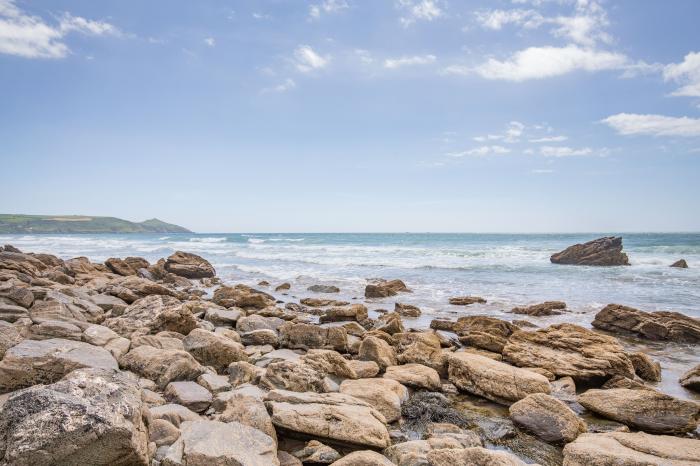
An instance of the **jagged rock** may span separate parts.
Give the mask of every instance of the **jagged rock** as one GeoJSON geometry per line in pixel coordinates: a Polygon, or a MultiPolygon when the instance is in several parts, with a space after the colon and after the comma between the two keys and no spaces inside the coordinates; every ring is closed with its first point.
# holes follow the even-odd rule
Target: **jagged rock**
{"type": "Polygon", "coordinates": [[[149,427],[149,440],[157,445],[155,447],[168,446],[175,442],[179,438],[180,434],[179,429],[169,422],[162,419],[151,420],[149,427]]]}
{"type": "Polygon", "coordinates": [[[343,327],[321,327],[317,325],[302,323],[289,323],[289,322],[279,327],[280,341],[280,346],[292,349],[331,349],[342,352],[346,351],[348,345],[347,332],[343,327]]]}
{"type": "Polygon", "coordinates": [[[628,356],[632,363],[636,374],[643,379],[648,381],[657,382],[661,380],[661,367],[659,363],[654,361],[646,354],[642,352],[637,352],[633,353],[629,353],[628,356]]]}
{"type": "Polygon", "coordinates": [[[340,307],[345,306],[350,304],[349,302],[330,299],[320,298],[304,298],[299,301],[303,305],[311,307],[324,307],[333,306],[340,307]]]}
{"type": "Polygon", "coordinates": [[[524,462],[514,455],[504,451],[489,450],[481,447],[472,447],[464,449],[446,448],[431,450],[427,455],[427,460],[430,466],[452,466],[459,465],[482,466],[527,466],[524,462]]]}
{"type": "Polygon", "coordinates": [[[434,369],[441,375],[446,375],[446,358],[442,350],[440,339],[435,333],[429,332],[406,332],[394,334],[397,361],[401,364],[408,364],[412,363],[424,365],[434,369]]]}
{"type": "Polygon", "coordinates": [[[606,378],[616,375],[634,377],[634,368],[624,349],[614,337],[603,335],[573,324],[556,324],[536,331],[517,331],[511,335],[503,350],[504,360],[521,367],[539,367],[547,370],[559,377],[570,376],[577,380],[588,380],[598,378],[606,378]]]}
{"type": "Polygon", "coordinates": [[[265,374],[265,369],[251,364],[247,362],[241,361],[232,363],[228,366],[229,381],[233,387],[235,387],[247,383],[253,383],[257,384],[262,376],[265,374]]]}
{"type": "Polygon", "coordinates": [[[329,350],[311,349],[305,355],[301,357],[301,361],[305,364],[312,367],[322,373],[329,374],[348,379],[357,379],[358,375],[351,364],[351,361],[346,359],[339,353],[335,351],[329,350]]]}
{"type": "Polygon", "coordinates": [[[684,269],[688,268],[688,265],[685,259],[679,259],[679,260],[670,265],[670,267],[680,268],[684,268],[684,269]]]}
{"type": "Polygon", "coordinates": [[[368,313],[366,306],[360,304],[356,304],[348,307],[334,307],[327,310],[320,318],[320,323],[347,321],[354,321],[361,322],[367,319],[368,313]]]}
{"type": "Polygon", "coordinates": [[[82,368],[96,368],[108,370],[118,370],[117,362],[107,350],[85,343],[76,341],[59,339],[48,339],[43,341],[31,340],[24,340],[7,350],[0,364],[0,391],[9,391],[38,384],[48,384],[56,382],[72,371],[82,368]]]}
{"type": "Polygon", "coordinates": [[[209,308],[206,312],[204,318],[206,320],[217,326],[228,326],[235,327],[237,322],[240,318],[245,316],[245,312],[241,309],[232,308],[226,309],[209,308]]]}
{"type": "Polygon", "coordinates": [[[292,454],[304,463],[321,464],[328,464],[332,463],[340,458],[340,454],[334,449],[315,440],[308,441],[304,447],[292,454]]]}
{"type": "Polygon", "coordinates": [[[20,319],[30,316],[26,308],[22,306],[16,304],[12,301],[6,298],[0,298],[0,321],[8,322],[13,323],[20,319]]]}
{"type": "Polygon", "coordinates": [[[276,348],[279,344],[279,339],[276,331],[268,329],[259,329],[241,334],[241,343],[247,346],[256,345],[254,346],[269,345],[276,348]]]}
{"type": "Polygon", "coordinates": [[[580,434],[587,430],[586,423],[577,417],[575,413],[561,401],[549,395],[542,393],[537,393],[528,396],[510,406],[509,411],[510,417],[515,423],[548,442],[557,443],[567,443],[572,441],[580,434]]]}
{"type": "Polygon", "coordinates": [[[564,448],[564,465],[569,466],[616,466],[620,465],[631,466],[695,466],[700,456],[700,441],[695,439],[683,438],[661,435],[650,435],[643,432],[630,433],[620,432],[610,432],[606,433],[584,433],[564,448]]]}
{"type": "Polygon", "coordinates": [[[666,340],[691,343],[700,343],[700,320],[679,313],[662,311],[654,312],[645,312],[629,307],[616,304],[610,304],[597,313],[592,323],[594,327],[612,332],[624,332],[636,334],[640,337],[652,340],[666,340]]]}
{"type": "Polygon", "coordinates": [[[680,384],[684,387],[688,389],[700,392],[700,363],[693,368],[683,374],[679,380],[680,384]]]}
{"type": "Polygon", "coordinates": [[[195,412],[203,412],[209,407],[212,401],[212,395],[208,390],[195,382],[189,381],[170,382],[166,387],[164,393],[165,399],[169,401],[183,406],[195,412]]]}
{"type": "Polygon", "coordinates": [[[533,316],[544,316],[559,315],[563,313],[562,311],[567,309],[566,303],[561,301],[547,301],[542,303],[532,305],[524,307],[515,307],[510,311],[511,313],[528,315],[533,316]]]}
{"type": "Polygon", "coordinates": [[[287,322],[277,317],[265,317],[255,314],[247,316],[240,317],[236,324],[237,331],[242,334],[257,330],[266,329],[276,331],[287,322]]]}
{"type": "Polygon", "coordinates": [[[61,339],[80,341],[82,337],[82,332],[79,327],[68,322],[49,320],[31,326],[28,337],[33,340],[39,340],[52,339],[56,338],[61,339]]]}
{"type": "Polygon", "coordinates": [[[0,409],[0,463],[10,466],[139,465],[148,465],[148,435],[143,418],[146,409],[142,402],[136,378],[130,374],[98,369],[81,369],[73,372],[64,379],[50,385],[41,385],[14,392],[0,409]]]}
{"type": "Polygon", "coordinates": [[[518,328],[510,322],[487,316],[466,316],[458,319],[453,328],[454,332],[458,334],[461,343],[484,349],[492,352],[501,353],[508,339],[518,328]]]}
{"type": "Polygon", "coordinates": [[[331,465],[332,466],[394,466],[394,463],[390,461],[384,456],[376,452],[369,450],[362,450],[353,452],[345,456],[331,465]]]}
{"type": "Polygon", "coordinates": [[[116,274],[124,276],[136,275],[136,270],[134,269],[127,263],[121,259],[117,258],[110,258],[105,261],[105,266],[109,269],[116,274]]]}
{"type": "Polygon", "coordinates": [[[419,307],[413,305],[400,303],[396,302],[395,305],[394,311],[400,315],[406,317],[418,317],[421,315],[421,311],[419,307]]]}
{"type": "Polygon", "coordinates": [[[215,276],[215,269],[208,261],[197,255],[180,251],[177,251],[167,258],[164,266],[167,271],[176,275],[191,279],[210,278],[215,276]]]}
{"type": "Polygon", "coordinates": [[[233,287],[223,286],[215,290],[212,299],[214,303],[227,308],[234,307],[245,309],[263,309],[269,306],[274,306],[276,300],[271,295],[241,284],[239,284],[233,287]]]}
{"type": "Polygon", "coordinates": [[[203,387],[213,394],[214,394],[226,391],[230,391],[232,388],[227,375],[219,375],[215,374],[205,373],[197,378],[196,382],[203,387]]]}
{"type": "Polygon", "coordinates": [[[248,358],[245,352],[243,345],[218,334],[202,329],[193,329],[183,341],[184,349],[193,356],[201,364],[214,367],[217,372],[224,372],[231,362],[246,361],[248,358]]]}
{"type": "Polygon", "coordinates": [[[462,296],[460,297],[453,297],[449,299],[449,304],[454,305],[465,306],[473,304],[483,304],[487,302],[484,298],[475,296],[462,296]]]}
{"type": "Polygon", "coordinates": [[[35,324],[50,320],[68,322],[82,328],[86,327],[88,323],[101,323],[104,319],[104,313],[103,309],[87,299],[71,296],[55,290],[49,290],[39,299],[35,300],[32,306],[29,310],[29,316],[35,324]]]}
{"type": "Polygon", "coordinates": [[[164,420],[179,428],[182,422],[189,421],[195,421],[200,420],[200,416],[184,406],[177,404],[163,404],[165,405],[156,406],[150,408],[150,415],[153,420],[164,420]]]}
{"type": "Polygon", "coordinates": [[[318,284],[307,287],[307,290],[312,292],[319,293],[337,293],[341,291],[338,287],[330,285],[323,285],[318,284]]]}
{"type": "Polygon", "coordinates": [[[374,283],[366,285],[365,292],[365,298],[382,298],[391,296],[395,296],[399,292],[406,292],[410,291],[403,281],[396,279],[391,281],[383,280],[378,280],[374,283]]]}
{"type": "Polygon", "coordinates": [[[33,293],[26,287],[8,285],[0,286],[0,298],[4,298],[8,299],[18,306],[28,309],[32,306],[35,298],[33,293]]]}
{"type": "Polygon", "coordinates": [[[376,363],[382,371],[389,366],[394,366],[398,364],[395,351],[387,342],[377,337],[370,336],[363,339],[359,351],[359,359],[365,361],[372,361],[376,363]]]}
{"type": "Polygon", "coordinates": [[[167,349],[184,351],[184,347],[182,339],[171,337],[161,333],[157,335],[150,335],[134,336],[131,341],[131,350],[140,346],[149,346],[160,349],[167,349]]]}
{"type": "MultiPolygon", "coordinates": [[[[0,320],[0,359],[2,359],[8,349],[12,347],[21,342],[23,338],[18,328],[11,324],[7,322],[0,320]]],[[[0,367],[2,364],[0,361],[0,367]]]]}
{"type": "Polygon", "coordinates": [[[692,401],[681,400],[654,390],[637,390],[621,388],[603,390],[595,389],[589,390],[578,396],[578,402],[586,408],[602,416],[651,433],[680,433],[692,431],[697,427],[700,416],[700,404],[692,401]]]}
{"type": "Polygon", "coordinates": [[[551,262],[557,264],[580,265],[603,266],[608,266],[629,265],[628,257],[622,250],[623,246],[621,237],[604,237],[582,244],[578,244],[571,246],[560,252],[553,254],[550,258],[551,262]]]}
{"type": "Polygon", "coordinates": [[[385,419],[383,415],[366,403],[351,396],[339,393],[298,393],[280,390],[273,390],[266,396],[265,403],[271,413],[273,423],[277,428],[321,439],[326,442],[377,448],[384,448],[390,445],[390,437],[385,425],[385,419]]]}
{"type": "Polygon", "coordinates": [[[421,364],[404,364],[406,365],[391,366],[387,367],[383,377],[394,380],[404,385],[415,388],[424,389],[431,391],[439,391],[441,387],[440,377],[437,371],[431,368],[421,364]]]}
{"type": "Polygon", "coordinates": [[[130,338],[134,332],[140,331],[146,333],[153,334],[163,331],[177,332],[185,335],[197,327],[196,319],[186,307],[177,299],[169,296],[153,295],[135,301],[126,308],[122,316],[106,319],[104,325],[112,329],[123,337],[130,338]]]}
{"type": "Polygon", "coordinates": [[[389,335],[393,335],[397,333],[401,333],[405,331],[400,315],[396,312],[392,312],[381,316],[375,321],[374,329],[380,332],[384,332],[389,335]]]}
{"type": "Polygon", "coordinates": [[[115,296],[130,304],[141,298],[153,295],[158,295],[169,296],[179,298],[182,294],[165,286],[150,280],[133,276],[129,276],[109,283],[103,288],[99,290],[104,293],[115,296]]]}
{"type": "Polygon", "coordinates": [[[502,404],[509,404],[535,393],[544,393],[549,394],[551,390],[549,382],[545,377],[539,374],[502,363],[483,356],[466,353],[453,353],[448,359],[449,380],[460,389],[502,404]]]}
{"type": "Polygon", "coordinates": [[[277,438],[276,432],[270,417],[262,400],[255,396],[250,395],[243,392],[233,391],[220,402],[223,406],[216,406],[223,412],[216,416],[216,420],[223,422],[237,422],[242,424],[259,430],[269,436],[276,442],[277,438]]]}
{"type": "Polygon", "coordinates": [[[161,388],[165,388],[171,381],[188,380],[194,380],[204,371],[200,364],[187,352],[178,350],[171,350],[154,348],[150,346],[141,346],[131,350],[119,360],[121,366],[155,382],[161,388]]]}
{"type": "Polygon", "coordinates": [[[352,396],[365,402],[377,409],[385,418],[388,423],[396,421],[401,418],[401,404],[408,399],[408,390],[400,383],[394,380],[386,379],[359,379],[355,380],[346,380],[341,383],[340,388],[340,393],[352,396]]]}
{"type": "Polygon", "coordinates": [[[331,390],[328,382],[325,378],[325,374],[307,365],[288,361],[272,362],[267,366],[265,374],[260,380],[260,386],[269,390],[280,389],[298,392],[327,392],[331,390]]]}

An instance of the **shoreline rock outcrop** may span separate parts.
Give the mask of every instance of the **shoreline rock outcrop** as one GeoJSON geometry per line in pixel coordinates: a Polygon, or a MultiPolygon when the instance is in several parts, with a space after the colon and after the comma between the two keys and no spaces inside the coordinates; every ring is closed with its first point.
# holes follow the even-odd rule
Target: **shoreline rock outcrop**
{"type": "Polygon", "coordinates": [[[610,266],[629,265],[628,256],[622,252],[622,237],[603,237],[586,243],[573,245],[551,256],[550,261],[555,264],[576,265],[603,266],[610,266]]]}
{"type": "Polygon", "coordinates": [[[622,332],[636,335],[651,340],[666,340],[690,343],[700,343],[700,320],[675,312],[662,311],[652,312],[646,312],[630,307],[617,304],[609,304],[596,314],[592,323],[593,327],[615,333],[622,332]]]}

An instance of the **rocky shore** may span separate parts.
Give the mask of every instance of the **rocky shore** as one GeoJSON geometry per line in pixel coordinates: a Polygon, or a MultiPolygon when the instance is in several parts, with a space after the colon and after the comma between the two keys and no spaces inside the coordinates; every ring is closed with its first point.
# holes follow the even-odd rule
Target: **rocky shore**
{"type": "MultiPolygon", "coordinates": [[[[51,255],[27,253],[6,245],[0,249],[0,466],[97,465],[209,466],[330,464],[335,466],[582,465],[697,465],[700,457],[700,404],[661,393],[651,385],[662,377],[659,364],[643,352],[628,352],[617,337],[700,345],[700,321],[678,313],[644,311],[616,304],[606,306],[594,317],[593,330],[567,323],[538,328],[524,319],[511,322],[484,315],[432,321],[429,329],[411,329],[404,320],[422,314],[419,308],[400,302],[411,286],[399,280],[368,280],[365,296],[351,302],[332,299],[337,290],[322,284],[299,292],[307,297],[279,300],[265,290],[289,291],[292,285],[263,283],[255,287],[221,282],[209,261],[182,251],[152,264],[140,257],[112,258],[96,264],[83,257],[66,260],[51,255]],[[366,300],[390,301],[393,312],[369,312],[366,300]]],[[[584,246],[552,260],[572,264],[574,254],[589,262],[628,262],[615,238],[601,244],[584,246]]],[[[552,302],[512,309],[521,318],[567,312],[565,302],[552,302]]],[[[700,390],[700,366],[689,367],[678,383],[689,390],[700,390]]],[[[478,296],[456,296],[452,301],[462,306],[481,302],[478,296]]]]}

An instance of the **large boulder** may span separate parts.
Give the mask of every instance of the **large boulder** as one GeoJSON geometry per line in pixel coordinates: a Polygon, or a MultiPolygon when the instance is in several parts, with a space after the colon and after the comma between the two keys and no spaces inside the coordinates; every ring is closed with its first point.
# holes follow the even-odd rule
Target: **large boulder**
{"type": "Polygon", "coordinates": [[[165,263],[165,270],[176,275],[191,279],[210,278],[215,276],[215,269],[208,261],[197,255],[180,251],[176,251],[175,253],[168,257],[165,263]]]}
{"type": "Polygon", "coordinates": [[[572,441],[580,434],[587,430],[586,423],[582,420],[565,404],[552,396],[542,393],[537,393],[528,396],[510,406],[509,413],[515,424],[520,426],[546,441],[554,443],[567,443],[572,441]]]}
{"type": "Polygon", "coordinates": [[[646,312],[618,304],[610,304],[597,313],[592,323],[593,327],[612,332],[633,333],[640,337],[652,340],[666,340],[691,343],[700,343],[700,320],[679,313],[662,311],[656,312],[646,312]]]}
{"type": "Polygon", "coordinates": [[[330,391],[330,387],[324,373],[317,370],[310,366],[290,361],[271,362],[267,367],[265,374],[260,380],[260,384],[263,388],[270,389],[280,389],[297,392],[325,392],[330,391]]]}
{"type": "Polygon", "coordinates": [[[160,349],[149,346],[140,346],[130,351],[120,359],[120,365],[124,368],[132,371],[154,382],[163,390],[171,381],[188,380],[194,380],[203,373],[204,369],[189,353],[180,350],[160,349]]]}
{"type": "Polygon", "coordinates": [[[144,465],[148,465],[148,433],[144,423],[146,408],[142,401],[137,379],[132,374],[96,369],[81,369],[73,372],[64,379],[50,385],[41,385],[14,392],[0,409],[0,464],[17,466],[144,465]]]}
{"type": "Polygon", "coordinates": [[[521,367],[535,367],[545,369],[559,377],[570,376],[577,380],[603,379],[618,375],[633,378],[635,373],[633,365],[624,349],[614,337],[603,335],[573,324],[556,324],[536,331],[516,331],[509,339],[503,350],[503,356],[506,361],[521,367]]]}
{"type": "Polygon", "coordinates": [[[300,359],[307,365],[312,367],[322,373],[334,375],[341,378],[348,379],[357,379],[358,375],[356,369],[358,361],[351,361],[343,357],[340,353],[331,350],[311,349],[300,359]]]}
{"type": "Polygon", "coordinates": [[[582,244],[578,244],[571,246],[560,252],[554,254],[550,257],[550,261],[556,264],[579,265],[602,266],[608,266],[629,265],[628,256],[622,252],[622,237],[604,237],[582,244]]]}
{"type": "Polygon", "coordinates": [[[584,433],[564,448],[564,466],[588,466],[593,465],[612,466],[696,466],[700,457],[700,440],[661,435],[650,435],[643,432],[630,433],[626,432],[610,432],[606,433],[584,433]]]}
{"type": "Polygon", "coordinates": [[[108,350],[86,343],[78,341],[59,339],[38,340],[25,340],[7,350],[0,364],[0,391],[8,391],[39,384],[48,384],[56,382],[72,371],[81,368],[96,368],[108,370],[118,370],[118,363],[108,350]]]}
{"type": "Polygon", "coordinates": [[[694,367],[683,374],[679,380],[680,384],[687,389],[697,391],[695,392],[700,392],[700,363],[694,367]]]}
{"type": "Polygon", "coordinates": [[[383,279],[381,279],[367,285],[365,289],[365,298],[382,298],[391,296],[395,296],[399,292],[406,292],[410,291],[403,281],[397,279],[388,281],[383,279]]]}
{"type": "Polygon", "coordinates": [[[269,306],[274,306],[275,302],[275,298],[268,294],[239,283],[233,287],[222,286],[215,290],[212,299],[214,303],[227,308],[232,307],[236,307],[244,309],[263,309],[269,306]]]}
{"type": "Polygon", "coordinates": [[[533,372],[508,365],[480,355],[462,352],[449,355],[448,362],[449,380],[460,389],[502,404],[509,404],[535,393],[550,393],[551,388],[548,380],[543,376],[533,372]]]}
{"type": "Polygon", "coordinates": [[[533,316],[545,316],[558,315],[562,314],[565,309],[566,311],[566,303],[562,301],[544,301],[546,302],[522,307],[515,307],[509,312],[516,314],[521,314],[533,316]]]}
{"type": "Polygon", "coordinates": [[[471,447],[469,448],[444,448],[431,450],[427,455],[427,459],[429,466],[454,466],[458,465],[481,466],[525,466],[527,464],[512,454],[504,451],[497,451],[491,450],[481,447],[471,447]]]}
{"type": "Polygon", "coordinates": [[[23,339],[19,328],[7,322],[0,320],[0,359],[2,359],[8,349],[14,346],[22,341],[23,339]]]}
{"type": "Polygon", "coordinates": [[[679,433],[688,432],[696,429],[700,415],[700,403],[678,399],[655,390],[645,389],[640,390],[623,388],[605,389],[591,389],[578,396],[578,401],[581,405],[599,415],[625,424],[637,429],[652,433],[679,433]]]}
{"type": "Polygon", "coordinates": [[[197,326],[197,321],[188,308],[177,299],[170,296],[156,295],[151,295],[138,300],[129,305],[121,316],[107,319],[103,324],[124,337],[130,338],[134,332],[153,334],[163,331],[171,331],[186,335],[197,326]]]}
{"type": "Polygon", "coordinates": [[[292,349],[330,349],[342,352],[347,350],[348,343],[347,332],[345,328],[341,327],[324,327],[316,325],[303,323],[293,323],[289,322],[279,327],[280,341],[280,346],[292,349]]]}
{"type": "Polygon", "coordinates": [[[395,348],[397,357],[397,361],[401,364],[421,364],[432,368],[442,375],[446,375],[446,359],[442,351],[441,342],[437,334],[433,332],[425,331],[427,332],[407,332],[394,334],[395,348]]]}
{"type": "Polygon", "coordinates": [[[377,448],[387,448],[391,443],[384,416],[370,405],[354,397],[339,393],[298,393],[280,390],[273,390],[266,396],[265,401],[272,418],[272,422],[278,430],[287,431],[318,439],[326,443],[377,448]]]}
{"type": "Polygon", "coordinates": [[[401,416],[401,404],[408,399],[408,389],[397,381],[386,379],[370,379],[345,380],[340,384],[340,393],[352,396],[363,401],[376,408],[385,417],[386,421],[390,423],[398,420],[401,416]]]}
{"type": "Polygon", "coordinates": [[[353,321],[362,322],[368,318],[368,312],[366,306],[359,304],[355,304],[347,307],[334,307],[327,309],[323,315],[321,316],[319,321],[322,323],[345,321],[353,321]]]}
{"type": "Polygon", "coordinates": [[[224,372],[230,363],[241,361],[247,361],[248,357],[246,353],[243,345],[221,335],[202,329],[193,329],[183,341],[184,349],[193,356],[200,363],[207,366],[212,366],[218,372],[224,372]]]}
{"type": "Polygon", "coordinates": [[[394,466],[394,463],[392,462],[384,456],[376,452],[369,450],[363,450],[359,451],[355,451],[332,463],[331,466],[394,466]]]}
{"type": "Polygon", "coordinates": [[[421,364],[407,364],[387,367],[383,376],[385,378],[394,380],[402,384],[410,387],[432,391],[439,391],[441,388],[440,376],[436,370],[421,364]]]}
{"type": "Polygon", "coordinates": [[[368,336],[362,340],[359,350],[359,359],[365,361],[373,361],[378,365],[380,369],[385,369],[390,366],[393,366],[398,364],[394,348],[382,339],[372,336],[368,336]]]}
{"type": "Polygon", "coordinates": [[[119,258],[110,258],[105,261],[105,266],[109,269],[114,273],[119,275],[126,276],[136,275],[136,269],[132,268],[128,263],[123,260],[119,258]]]}
{"type": "Polygon", "coordinates": [[[492,317],[478,315],[461,317],[452,325],[451,330],[458,334],[460,341],[465,344],[497,353],[501,353],[508,339],[518,328],[510,322],[492,317]]]}

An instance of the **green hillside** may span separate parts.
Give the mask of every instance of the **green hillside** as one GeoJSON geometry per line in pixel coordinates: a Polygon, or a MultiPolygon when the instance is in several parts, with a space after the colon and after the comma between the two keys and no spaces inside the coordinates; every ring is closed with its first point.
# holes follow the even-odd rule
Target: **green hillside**
{"type": "Polygon", "coordinates": [[[141,222],[133,222],[113,217],[78,216],[74,215],[59,215],[55,216],[41,215],[28,215],[0,214],[0,233],[8,234],[27,233],[189,233],[190,231],[177,225],[166,223],[154,218],[141,222]]]}

